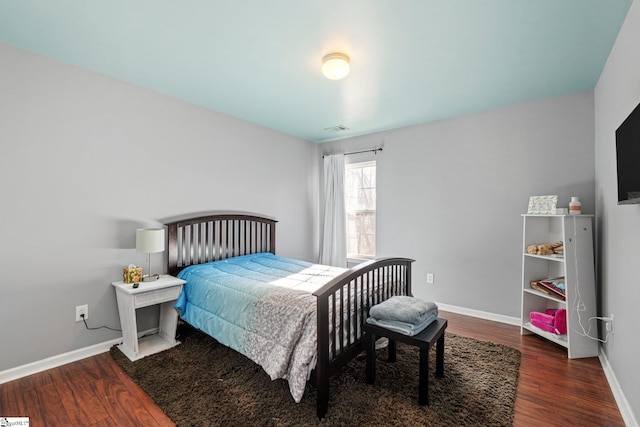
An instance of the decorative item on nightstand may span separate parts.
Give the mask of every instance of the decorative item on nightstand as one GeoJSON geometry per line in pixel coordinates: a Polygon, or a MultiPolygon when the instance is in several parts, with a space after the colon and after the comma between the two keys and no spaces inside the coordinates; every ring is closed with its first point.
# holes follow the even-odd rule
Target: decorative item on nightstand
{"type": "Polygon", "coordinates": [[[160,275],[151,273],[151,253],[163,252],[165,249],[165,232],[163,228],[142,228],[136,230],[136,248],[137,252],[147,253],[149,257],[149,266],[148,275],[143,276],[143,282],[151,282],[159,279],[160,275]]]}
{"type": "Polygon", "coordinates": [[[141,267],[137,267],[131,263],[128,267],[123,267],[123,282],[129,284],[137,283],[141,281],[143,276],[141,267]]]}

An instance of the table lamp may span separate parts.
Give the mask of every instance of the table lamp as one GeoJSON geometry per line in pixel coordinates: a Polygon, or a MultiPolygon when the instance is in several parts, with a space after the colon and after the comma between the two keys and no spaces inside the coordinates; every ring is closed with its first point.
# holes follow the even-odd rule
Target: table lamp
{"type": "Polygon", "coordinates": [[[151,274],[151,253],[163,252],[165,249],[165,232],[163,228],[142,228],[136,230],[136,251],[138,252],[147,253],[149,257],[149,266],[148,275],[143,276],[143,282],[151,282],[159,279],[160,275],[158,274],[151,274]]]}

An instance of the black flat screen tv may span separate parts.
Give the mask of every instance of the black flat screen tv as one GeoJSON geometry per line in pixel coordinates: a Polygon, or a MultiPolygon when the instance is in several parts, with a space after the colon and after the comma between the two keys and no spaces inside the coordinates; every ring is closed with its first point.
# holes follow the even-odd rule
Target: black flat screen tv
{"type": "Polygon", "coordinates": [[[618,204],[640,204],[640,103],[624,121],[615,132],[616,142],[617,174],[618,196],[618,204]]]}

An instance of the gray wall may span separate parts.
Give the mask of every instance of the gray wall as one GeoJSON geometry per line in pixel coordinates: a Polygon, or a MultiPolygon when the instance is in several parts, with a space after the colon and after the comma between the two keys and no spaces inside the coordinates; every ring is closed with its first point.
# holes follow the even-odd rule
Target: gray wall
{"type": "Polygon", "coordinates": [[[593,92],[585,92],[382,133],[324,144],[321,148],[322,153],[338,153],[383,146],[384,152],[360,157],[377,160],[378,256],[399,255],[414,258],[414,294],[440,303],[507,316],[520,317],[521,290],[522,214],[527,210],[529,195],[559,194],[560,206],[567,207],[571,196],[580,196],[584,213],[594,213],[594,167],[593,92]],[[435,284],[426,284],[426,272],[434,272],[435,284]]]}
{"type": "MultiPolygon", "coordinates": [[[[120,327],[112,281],[121,280],[122,267],[132,263],[146,265],[144,254],[135,253],[135,229],[188,213],[216,211],[237,211],[263,214],[278,219],[278,251],[280,255],[317,260],[317,145],[198,107],[0,43],[0,199],[2,214],[0,225],[0,264],[3,275],[0,287],[0,340],[3,350],[0,359],[0,371],[122,336],[108,330],[86,331],[81,323],[75,323],[75,305],[89,304],[89,324],[120,327]]],[[[165,270],[161,254],[153,255],[155,270],[165,270]]]]}
{"type": "Polygon", "coordinates": [[[640,58],[637,53],[640,40],[640,4],[633,2],[595,91],[596,206],[598,217],[597,232],[598,274],[600,286],[601,315],[615,315],[615,333],[603,347],[607,358],[636,417],[640,414],[640,372],[637,368],[637,358],[640,351],[640,323],[636,306],[640,298],[640,222],[640,205],[617,206],[617,177],[615,143],[615,131],[628,115],[640,102],[640,58]]]}

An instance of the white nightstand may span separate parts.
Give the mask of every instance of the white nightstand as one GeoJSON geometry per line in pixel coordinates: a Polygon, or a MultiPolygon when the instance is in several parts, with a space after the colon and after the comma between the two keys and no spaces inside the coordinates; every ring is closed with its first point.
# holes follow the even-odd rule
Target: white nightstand
{"type": "Polygon", "coordinates": [[[152,282],[141,282],[138,288],[133,288],[133,284],[126,284],[121,281],[111,283],[116,290],[119,314],[123,333],[124,342],[118,347],[130,360],[134,361],[149,355],[171,348],[180,343],[175,339],[178,316],[177,312],[173,307],[186,281],[167,275],[162,275],[159,280],[152,282]],[[135,309],[160,304],[160,313],[158,333],[138,339],[138,335],[135,309]]]}

